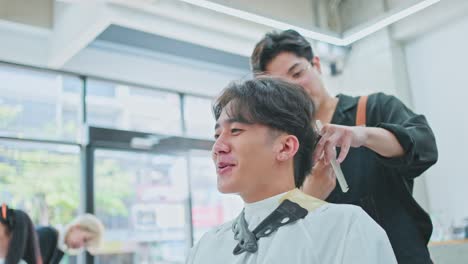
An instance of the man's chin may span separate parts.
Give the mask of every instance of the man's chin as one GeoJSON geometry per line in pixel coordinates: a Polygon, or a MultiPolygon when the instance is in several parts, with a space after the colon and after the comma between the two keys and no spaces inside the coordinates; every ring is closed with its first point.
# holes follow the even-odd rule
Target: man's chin
{"type": "Polygon", "coordinates": [[[219,192],[225,194],[238,193],[239,190],[233,186],[228,184],[226,184],[220,183],[218,180],[218,183],[217,188],[219,192]]]}
{"type": "Polygon", "coordinates": [[[223,187],[219,187],[218,185],[218,190],[220,193],[227,194],[235,193],[237,191],[232,190],[229,188],[223,187]]]}

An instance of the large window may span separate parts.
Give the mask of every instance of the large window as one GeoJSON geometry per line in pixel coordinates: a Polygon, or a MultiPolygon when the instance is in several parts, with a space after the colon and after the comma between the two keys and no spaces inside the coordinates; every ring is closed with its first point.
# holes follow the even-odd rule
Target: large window
{"type": "MultiPolygon", "coordinates": [[[[83,127],[92,126],[176,136],[183,142],[187,137],[212,138],[214,126],[210,99],[86,78],[71,75],[4,64],[0,64],[0,200],[13,207],[25,210],[37,225],[51,225],[61,228],[80,213],[84,205],[80,197],[90,197],[86,191],[94,191],[94,212],[103,222],[106,228],[103,246],[98,252],[95,263],[183,263],[193,239],[195,243],[209,229],[237,216],[243,206],[238,196],[219,195],[216,186],[216,177],[209,151],[193,151],[175,154],[171,152],[134,152],[96,148],[93,153],[94,190],[87,190],[81,169],[90,165],[86,155],[83,127]],[[184,109],[184,121],[180,109],[184,109]],[[192,196],[192,211],[189,205],[192,196]],[[87,97],[83,100],[84,91],[87,97]]],[[[77,259],[69,257],[62,263],[77,263],[77,259]]]]}
{"type": "Polygon", "coordinates": [[[81,118],[81,102],[82,82],[79,78],[72,76],[32,70],[1,64],[0,65],[0,135],[22,138],[31,138],[52,139],[72,141],[76,141],[79,136],[79,126],[81,118]]]}
{"type": "MultiPolygon", "coordinates": [[[[35,225],[52,225],[58,228],[63,228],[78,214],[80,186],[79,174],[80,176],[79,150],[78,146],[24,142],[13,140],[0,140],[0,201],[7,203],[10,207],[24,210],[31,218],[35,225]]],[[[62,263],[76,263],[77,259],[73,256],[67,256],[62,259],[62,263]]]]}
{"type": "Polygon", "coordinates": [[[243,202],[238,195],[232,195],[220,194],[217,188],[217,178],[213,161],[212,162],[210,152],[204,151],[193,151],[190,153],[191,175],[192,203],[192,216],[194,240],[197,242],[205,232],[212,228],[237,217],[241,211],[243,206],[243,202]]]}
{"type": "Polygon", "coordinates": [[[193,137],[208,138],[212,139],[214,134],[214,130],[215,122],[213,114],[211,108],[212,100],[208,99],[191,96],[184,96],[184,112],[187,135],[193,137]]]}
{"type": "MultiPolygon", "coordinates": [[[[0,63],[0,201],[6,203],[13,208],[21,209],[28,213],[36,225],[52,225],[61,229],[77,216],[80,205],[80,178],[81,172],[79,140],[81,136],[83,80],[75,76],[47,71],[40,71],[0,63]]],[[[64,257],[61,263],[76,263],[76,257],[64,257]]]]}
{"type": "Polygon", "coordinates": [[[103,150],[96,150],[95,165],[96,215],[103,220],[107,229],[106,242],[98,259],[99,263],[122,263],[126,259],[130,258],[132,263],[184,263],[187,244],[187,228],[186,203],[188,194],[187,187],[187,166],[186,159],[182,156],[174,156],[103,150]]]}
{"type": "Polygon", "coordinates": [[[76,215],[79,204],[80,183],[79,178],[80,171],[79,156],[79,148],[75,146],[22,142],[14,140],[0,140],[0,200],[8,202],[13,208],[21,208],[28,212],[35,224],[46,225],[61,225],[69,223],[76,215]]]}
{"type": "Polygon", "coordinates": [[[95,80],[89,80],[87,83],[87,95],[86,99],[87,115],[89,125],[127,130],[159,133],[171,135],[172,134],[178,135],[182,133],[181,124],[180,99],[178,94],[159,91],[152,89],[135,87],[108,82],[95,80]]]}

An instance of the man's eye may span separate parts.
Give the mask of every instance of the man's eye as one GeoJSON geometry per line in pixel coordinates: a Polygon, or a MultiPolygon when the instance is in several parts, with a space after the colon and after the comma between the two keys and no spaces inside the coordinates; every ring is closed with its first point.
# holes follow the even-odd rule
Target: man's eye
{"type": "Polygon", "coordinates": [[[219,134],[215,134],[214,137],[214,139],[218,139],[219,138],[219,134]]]}
{"type": "Polygon", "coordinates": [[[293,74],[293,78],[297,78],[301,77],[301,76],[303,72],[302,70],[293,74]]]}
{"type": "Polygon", "coordinates": [[[241,129],[236,128],[232,128],[234,129],[231,129],[231,133],[234,134],[241,132],[241,129]]]}

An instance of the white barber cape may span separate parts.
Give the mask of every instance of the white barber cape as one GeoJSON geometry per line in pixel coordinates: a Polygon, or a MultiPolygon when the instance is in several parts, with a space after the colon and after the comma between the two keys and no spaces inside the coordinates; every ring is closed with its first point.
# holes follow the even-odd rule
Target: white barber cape
{"type": "Polygon", "coordinates": [[[344,205],[330,204],[305,194],[297,189],[250,204],[245,204],[244,213],[250,231],[254,230],[268,215],[274,211],[283,200],[287,199],[296,203],[309,211],[305,218],[283,226],[269,236],[259,238],[257,253],[245,252],[238,255],[233,255],[233,250],[239,242],[234,237],[231,221],[206,233],[192,249],[186,263],[191,264],[232,264],[236,263],[249,264],[304,264],[336,264],[341,263],[364,264],[392,264],[397,262],[388,238],[384,230],[359,207],[351,205],[344,205]]]}

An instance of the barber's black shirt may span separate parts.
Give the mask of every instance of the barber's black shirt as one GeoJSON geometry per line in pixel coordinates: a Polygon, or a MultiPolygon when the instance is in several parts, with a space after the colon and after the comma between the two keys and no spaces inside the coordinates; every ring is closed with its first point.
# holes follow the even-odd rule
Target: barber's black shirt
{"type": "MultiPolygon", "coordinates": [[[[366,108],[366,127],[381,127],[393,133],[402,146],[405,152],[404,156],[396,158],[385,158],[365,147],[351,148],[346,158],[341,165],[344,174],[350,188],[347,193],[342,193],[338,185],[327,199],[328,202],[337,203],[345,203],[359,205],[386,231],[399,264],[407,264],[432,263],[429,254],[427,247],[432,231],[432,224],[428,215],[417,203],[412,196],[414,178],[420,175],[437,161],[438,154],[434,135],[424,116],[416,114],[409,109],[399,100],[393,96],[378,93],[369,95],[366,108]]],[[[354,126],[356,122],[356,116],[358,97],[352,97],[344,95],[338,95],[339,101],[331,123],[341,125],[354,126]]]]}

